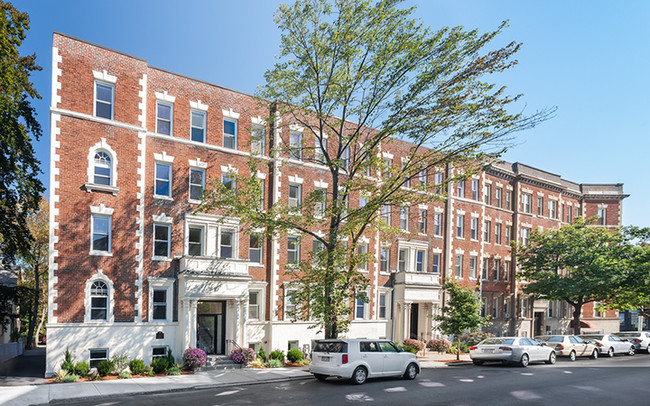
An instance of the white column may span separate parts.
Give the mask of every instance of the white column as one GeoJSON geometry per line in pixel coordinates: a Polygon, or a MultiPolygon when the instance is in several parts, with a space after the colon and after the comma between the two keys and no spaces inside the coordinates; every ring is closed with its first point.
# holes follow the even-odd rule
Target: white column
{"type": "Polygon", "coordinates": [[[411,324],[411,303],[405,303],[405,322],[404,324],[405,326],[403,339],[410,338],[411,324]]]}
{"type": "Polygon", "coordinates": [[[243,346],[247,346],[247,328],[246,324],[249,312],[249,302],[248,297],[244,297],[246,298],[242,298],[242,305],[243,309],[242,313],[243,313],[241,318],[242,320],[241,327],[242,325],[242,331],[241,338],[242,336],[242,341],[241,345],[243,346]]]}
{"type": "Polygon", "coordinates": [[[197,339],[196,335],[197,329],[197,300],[190,300],[190,311],[189,322],[187,327],[189,331],[190,339],[190,347],[197,347],[197,339]]]}
{"type": "Polygon", "coordinates": [[[241,298],[240,300],[239,298],[235,300],[234,313],[234,325],[235,327],[233,333],[233,338],[235,342],[241,346],[242,345],[239,341],[240,336],[239,332],[241,323],[240,316],[241,318],[241,310],[240,312],[241,304],[241,298]]]}
{"type": "Polygon", "coordinates": [[[181,331],[182,336],[181,339],[181,351],[186,351],[184,350],[191,346],[191,340],[190,325],[191,319],[190,308],[190,304],[188,299],[181,299],[182,307],[182,311],[181,318],[182,316],[181,331]]]}

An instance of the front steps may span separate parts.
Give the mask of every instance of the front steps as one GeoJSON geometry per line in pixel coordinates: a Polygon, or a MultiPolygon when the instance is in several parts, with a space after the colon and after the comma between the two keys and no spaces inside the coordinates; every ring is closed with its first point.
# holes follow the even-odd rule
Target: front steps
{"type": "Polygon", "coordinates": [[[202,367],[194,369],[198,372],[202,371],[217,370],[222,370],[239,369],[243,368],[244,364],[238,364],[233,361],[230,356],[224,355],[208,355],[207,358],[206,365],[202,367]]]}

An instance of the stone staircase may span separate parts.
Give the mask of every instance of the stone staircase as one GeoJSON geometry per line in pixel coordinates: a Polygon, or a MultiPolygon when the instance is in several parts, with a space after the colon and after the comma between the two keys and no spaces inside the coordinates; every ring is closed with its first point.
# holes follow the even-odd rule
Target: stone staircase
{"type": "Polygon", "coordinates": [[[233,361],[230,356],[224,355],[208,355],[207,358],[206,365],[202,367],[196,369],[197,372],[203,371],[218,370],[241,369],[243,366],[243,364],[238,364],[233,361]]]}

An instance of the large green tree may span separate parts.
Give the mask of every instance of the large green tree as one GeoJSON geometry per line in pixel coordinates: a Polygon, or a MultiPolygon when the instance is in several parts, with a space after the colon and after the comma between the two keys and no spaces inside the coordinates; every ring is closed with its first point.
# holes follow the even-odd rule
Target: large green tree
{"type": "Polygon", "coordinates": [[[44,188],[38,177],[40,163],[34,156],[31,138],[38,139],[41,134],[41,128],[37,120],[35,111],[29,100],[40,97],[29,80],[30,72],[41,70],[35,61],[35,55],[20,56],[19,49],[29,27],[29,16],[19,11],[9,3],[0,0],[0,67],[0,259],[8,259],[21,250],[28,250],[31,239],[26,219],[29,212],[38,209],[39,200],[44,188]]]}
{"type": "Polygon", "coordinates": [[[518,245],[515,252],[522,270],[517,275],[523,282],[523,291],[543,299],[564,301],[573,307],[573,324],[574,334],[580,334],[580,317],[583,305],[590,302],[607,302],[613,299],[626,279],[629,265],[629,248],[625,235],[617,230],[594,226],[592,222],[579,217],[572,223],[565,225],[558,229],[549,229],[542,232],[534,232],[527,245],[518,245]]]}
{"type": "Polygon", "coordinates": [[[367,1],[339,0],[332,4],[325,0],[298,0],[292,5],[281,5],[274,18],[282,33],[278,63],[265,73],[266,83],[260,88],[261,103],[271,103],[271,165],[282,165],[291,157],[327,170],[327,190],[303,194],[299,209],[294,202],[281,201],[263,211],[255,202],[260,201],[260,181],[255,174],[267,161],[258,157],[251,159],[249,173],[231,174],[237,181],[236,192],[217,183],[205,196],[205,205],[198,210],[218,209],[274,237],[294,232],[316,242],[310,256],[288,268],[297,291],[293,298],[302,306],[295,313],[296,318],[308,315],[329,339],[348,329],[353,300],[366,300],[367,277],[358,268],[375,257],[358,249],[361,239],[380,230],[382,238],[400,231],[380,219],[392,208],[444,199],[447,184],[464,178],[479,170],[487,158],[496,156],[504,150],[506,141],[514,132],[528,128],[549,116],[549,110],[526,116],[507,111],[519,96],[508,96],[503,88],[486,81],[486,76],[506,70],[516,64],[514,56],[521,46],[513,41],[502,48],[493,48],[491,42],[505,28],[505,23],[492,32],[467,31],[460,27],[431,30],[412,16],[414,8],[402,8],[400,0],[367,1]],[[408,141],[402,162],[392,162],[380,154],[398,140],[408,141]],[[435,172],[444,172],[444,180],[433,181],[435,172]],[[357,205],[355,200],[362,196],[366,205],[357,205]]]}
{"type": "Polygon", "coordinates": [[[457,342],[457,360],[460,360],[461,334],[478,330],[483,326],[489,323],[488,318],[481,316],[481,299],[475,290],[471,288],[461,286],[453,281],[445,281],[443,288],[448,295],[448,299],[442,309],[442,314],[434,317],[435,320],[440,322],[438,327],[444,334],[455,335],[457,342]]]}

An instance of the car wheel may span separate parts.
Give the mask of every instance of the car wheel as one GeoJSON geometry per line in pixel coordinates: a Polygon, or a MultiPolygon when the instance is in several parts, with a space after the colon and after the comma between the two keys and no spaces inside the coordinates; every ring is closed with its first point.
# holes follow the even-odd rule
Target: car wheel
{"type": "Polygon", "coordinates": [[[327,377],[327,375],[321,374],[314,374],[314,376],[317,380],[321,381],[325,381],[327,377]]]}
{"type": "Polygon", "coordinates": [[[611,358],[614,357],[614,349],[611,347],[608,349],[607,356],[611,358]]]}
{"type": "Polygon", "coordinates": [[[354,384],[360,385],[365,383],[366,382],[368,373],[365,367],[359,366],[354,371],[352,376],[352,380],[354,384]]]}
{"type": "Polygon", "coordinates": [[[590,358],[595,360],[598,359],[598,349],[594,349],[594,350],[591,356],[590,357],[590,358]]]}
{"type": "Polygon", "coordinates": [[[478,360],[474,360],[472,361],[474,365],[478,366],[483,365],[484,361],[478,360]]]}
{"type": "Polygon", "coordinates": [[[636,351],[635,346],[631,346],[629,350],[626,354],[626,355],[631,356],[635,355],[636,351]]]}
{"type": "Polygon", "coordinates": [[[523,354],[519,362],[519,365],[522,367],[527,367],[529,363],[529,358],[528,354],[523,354]]]}
{"type": "Polygon", "coordinates": [[[412,363],[408,365],[404,374],[404,378],[407,379],[411,380],[415,379],[418,373],[418,369],[416,365],[417,364],[412,363]]]}
{"type": "Polygon", "coordinates": [[[571,361],[575,361],[576,359],[576,355],[575,351],[571,351],[569,355],[570,362],[571,361]]]}
{"type": "Polygon", "coordinates": [[[551,365],[556,363],[556,354],[555,352],[551,352],[549,356],[549,358],[546,362],[546,364],[551,364],[551,365]]]}

